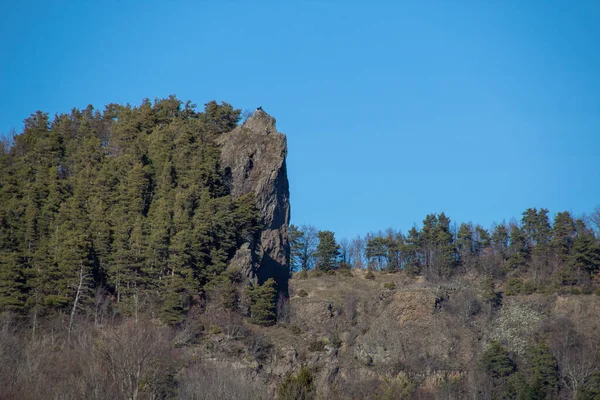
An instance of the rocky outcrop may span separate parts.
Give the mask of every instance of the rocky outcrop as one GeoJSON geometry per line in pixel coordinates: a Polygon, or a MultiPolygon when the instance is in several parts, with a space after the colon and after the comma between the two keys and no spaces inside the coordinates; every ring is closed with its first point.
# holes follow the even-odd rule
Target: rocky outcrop
{"type": "Polygon", "coordinates": [[[244,244],[236,253],[230,264],[238,266],[251,281],[261,283],[272,277],[276,279],[281,290],[287,291],[289,256],[288,229],[290,216],[289,189],[286,167],[287,143],[285,135],[277,132],[275,119],[259,108],[246,122],[232,131],[221,136],[219,142],[221,146],[221,164],[227,178],[231,194],[234,198],[251,192],[255,194],[256,204],[260,213],[263,230],[254,243],[244,244]]]}

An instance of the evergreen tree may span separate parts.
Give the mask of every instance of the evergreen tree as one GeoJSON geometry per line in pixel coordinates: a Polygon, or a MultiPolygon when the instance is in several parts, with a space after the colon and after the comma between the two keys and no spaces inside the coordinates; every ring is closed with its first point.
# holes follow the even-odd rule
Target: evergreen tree
{"type": "Polygon", "coordinates": [[[316,257],[317,261],[316,268],[323,271],[329,271],[337,268],[337,259],[339,255],[339,245],[335,242],[334,233],[330,231],[319,231],[318,234],[319,243],[316,249],[316,257]]]}
{"type": "Polygon", "coordinates": [[[491,238],[491,243],[494,250],[496,254],[500,255],[504,258],[508,258],[509,238],[510,238],[508,230],[504,224],[496,225],[493,230],[491,238]]]}
{"type": "Polygon", "coordinates": [[[510,357],[506,349],[503,348],[499,342],[494,340],[490,342],[489,346],[483,354],[479,361],[480,369],[488,374],[492,379],[497,380],[508,376],[516,371],[516,364],[510,357]]]}
{"type": "Polygon", "coordinates": [[[246,293],[250,300],[251,320],[254,324],[265,326],[273,325],[276,321],[275,304],[275,300],[277,292],[275,288],[275,282],[271,277],[261,285],[249,285],[246,289],[246,293]]]}
{"type": "Polygon", "coordinates": [[[560,212],[555,217],[552,235],[551,245],[555,253],[559,256],[562,261],[566,261],[572,249],[574,240],[576,236],[576,231],[575,222],[569,212],[560,212]]]}
{"type": "Polygon", "coordinates": [[[577,235],[574,240],[570,260],[570,264],[574,269],[591,274],[596,273],[600,268],[600,246],[596,240],[593,231],[586,227],[585,223],[581,220],[575,221],[577,235]]]}
{"type": "Polygon", "coordinates": [[[508,247],[509,258],[508,259],[508,265],[512,268],[516,269],[525,266],[529,255],[529,249],[527,241],[527,237],[523,231],[516,225],[512,225],[510,232],[510,243],[508,247]]]}

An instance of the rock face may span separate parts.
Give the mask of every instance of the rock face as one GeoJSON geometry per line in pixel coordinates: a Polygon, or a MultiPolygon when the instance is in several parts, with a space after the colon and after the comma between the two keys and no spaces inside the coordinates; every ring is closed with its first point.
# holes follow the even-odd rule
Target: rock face
{"type": "Polygon", "coordinates": [[[238,266],[251,281],[261,283],[272,277],[278,282],[280,290],[287,291],[290,252],[288,240],[288,228],[290,216],[289,189],[286,166],[287,144],[285,135],[277,132],[275,119],[259,108],[245,123],[219,138],[221,149],[221,164],[229,181],[231,195],[235,198],[253,191],[264,229],[254,243],[245,243],[236,253],[230,264],[238,266]]]}

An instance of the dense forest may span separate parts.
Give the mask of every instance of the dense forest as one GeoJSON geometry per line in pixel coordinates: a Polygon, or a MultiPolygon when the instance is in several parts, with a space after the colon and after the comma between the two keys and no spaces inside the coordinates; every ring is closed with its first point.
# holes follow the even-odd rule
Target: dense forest
{"type": "Polygon", "coordinates": [[[27,118],[23,132],[0,143],[0,399],[109,399],[461,399],[570,399],[587,400],[600,399],[600,300],[600,207],[587,216],[530,208],[519,219],[485,228],[473,223],[454,224],[444,213],[432,214],[405,233],[391,229],[351,239],[336,240],[334,232],[309,225],[290,227],[289,293],[270,278],[256,285],[230,263],[242,245],[252,244],[264,228],[252,193],[233,198],[231,177],[220,165],[221,148],[218,139],[238,126],[242,113],[227,103],[208,102],[202,112],[173,96],[137,106],[110,104],[101,112],[90,107],[51,117],[40,111],[27,118]]]}
{"type": "Polygon", "coordinates": [[[0,309],[25,314],[90,311],[108,302],[115,312],[130,316],[146,309],[155,310],[166,323],[179,323],[195,297],[200,295],[205,285],[223,272],[238,246],[259,231],[253,199],[250,195],[231,200],[226,178],[219,166],[219,149],[215,142],[215,137],[233,129],[240,119],[240,111],[227,104],[207,103],[203,112],[196,112],[194,104],[172,97],[152,102],[146,100],[138,107],[109,104],[102,113],[90,106],[84,110],[73,109],[71,113],[56,115],[52,121],[46,113],[38,112],[26,119],[24,131],[14,138],[14,143],[5,143],[0,154],[0,309]]]}

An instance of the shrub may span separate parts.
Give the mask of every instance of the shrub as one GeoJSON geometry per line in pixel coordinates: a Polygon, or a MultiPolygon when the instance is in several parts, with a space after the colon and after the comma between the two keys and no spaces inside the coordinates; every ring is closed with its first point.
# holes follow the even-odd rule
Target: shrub
{"type": "Polygon", "coordinates": [[[375,278],[375,276],[371,270],[369,270],[365,275],[365,279],[374,280],[375,278]]]}
{"type": "Polygon", "coordinates": [[[334,333],[333,333],[329,339],[330,342],[333,347],[337,349],[341,347],[343,342],[342,341],[338,333],[336,332],[334,333]]]}
{"type": "Polygon", "coordinates": [[[209,333],[213,335],[220,334],[222,333],[222,329],[217,325],[215,324],[213,324],[210,326],[209,333]]]}
{"type": "Polygon", "coordinates": [[[317,339],[315,340],[314,340],[309,343],[308,350],[312,352],[319,352],[324,350],[326,344],[324,341],[317,339]]]}
{"type": "Polygon", "coordinates": [[[347,277],[354,277],[354,276],[350,269],[341,269],[338,271],[340,275],[347,277]]]}
{"type": "Polygon", "coordinates": [[[300,289],[297,293],[298,296],[301,297],[307,297],[308,295],[307,291],[303,289],[300,289]]]}
{"type": "Polygon", "coordinates": [[[571,287],[568,292],[569,294],[574,295],[580,295],[582,293],[580,289],[581,288],[575,287],[571,287]]]}
{"type": "Polygon", "coordinates": [[[505,294],[510,296],[520,294],[522,290],[522,282],[519,278],[515,277],[511,277],[506,281],[505,290],[505,294]]]}
{"type": "Polygon", "coordinates": [[[300,335],[302,332],[302,331],[297,325],[293,324],[291,325],[290,326],[290,330],[292,334],[296,335],[300,335]]]}
{"type": "Polygon", "coordinates": [[[311,274],[313,278],[314,277],[322,277],[323,275],[323,271],[322,271],[318,269],[314,269],[311,274]]]}
{"type": "Polygon", "coordinates": [[[278,388],[277,392],[279,400],[306,400],[315,398],[314,378],[312,373],[306,366],[302,366],[297,374],[290,374],[286,375],[278,388]]]}
{"type": "Polygon", "coordinates": [[[525,295],[529,295],[534,293],[536,290],[536,288],[533,282],[528,281],[524,281],[526,282],[523,282],[522,289],[521,293],[525,295]]]}
{"type": "Polygon", "coordinates": [[[416,389],[416,384],[410,380],[406,374],[400,374],[395,378],[392,379],[386,378],[377,392],[376,399],[389,400],[396,400],[411,399],[416,389]]]}
{"type": "Polygon", "coordinates": [[[383,286],[385,289],[394,290],[396,287],[395,283],[391,282],[385,282],[383,286]]]}
{"type": "Polygon", "coordinates": [[[307,279],[308,277],[308,271],[304,270],[298,272],[293,275],[293,278],[302,279],[307,279]]]}

